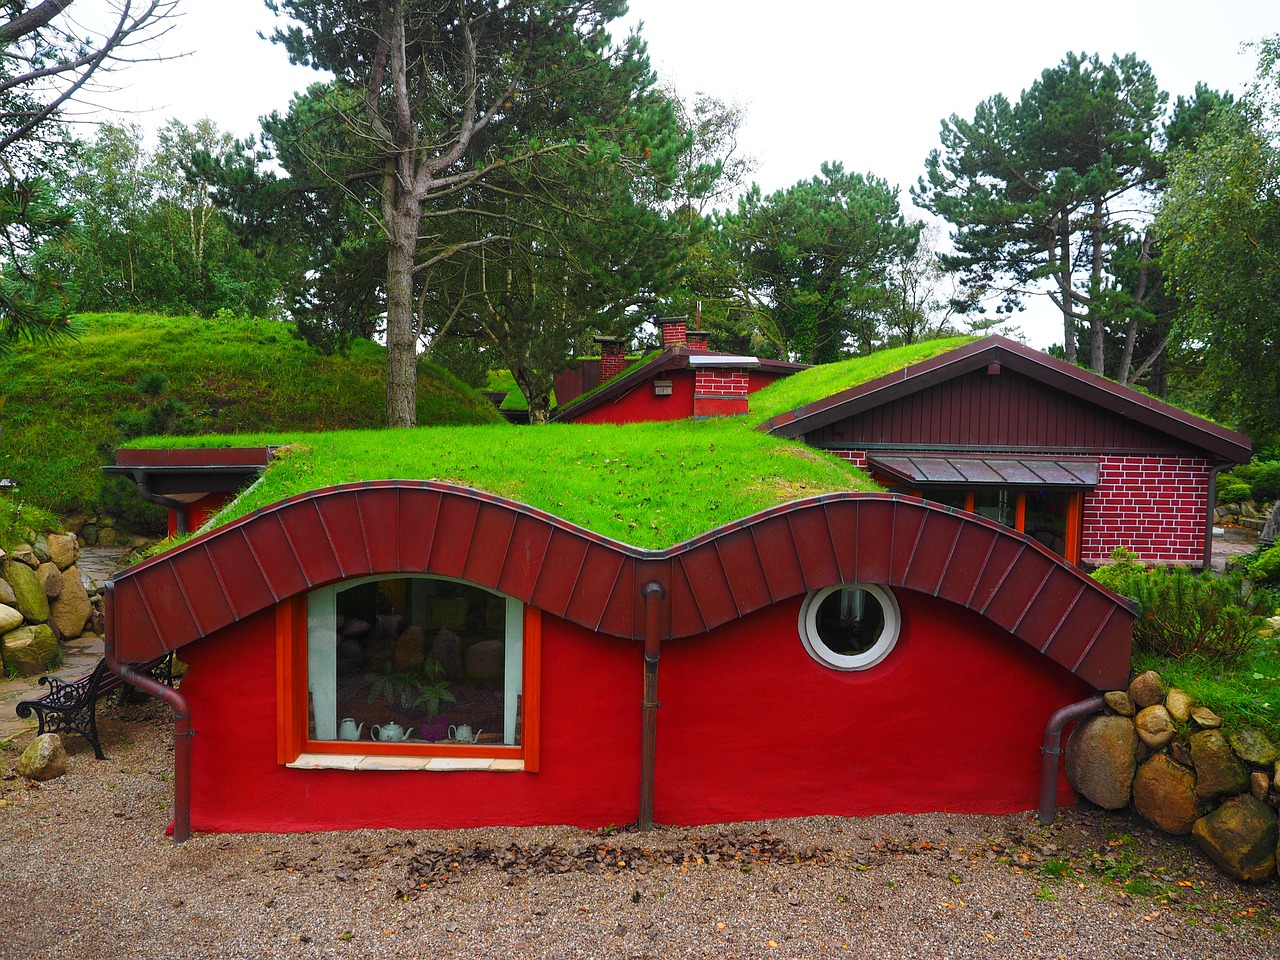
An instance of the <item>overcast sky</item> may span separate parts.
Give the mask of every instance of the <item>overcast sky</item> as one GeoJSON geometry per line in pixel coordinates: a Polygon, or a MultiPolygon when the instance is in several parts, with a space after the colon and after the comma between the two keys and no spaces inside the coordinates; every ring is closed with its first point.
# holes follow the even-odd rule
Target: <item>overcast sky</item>
{"type": "MultiPolygon", "coordinates": [[[[925,156],[938,145],[940,120],[954,113],[969,119],[978,103],[999,91],[1014,99],[1045,69],[1058,64],[1069,50],[1108,57],[1133,52],[1147,61],[1171,99],[1192,93],[1197,81],[1240,94],[1252,78],[1256,60],[1241,44],[1280,32],[1280,3],[1275,0],[1108,0],[1076,0],[1065,4],[924,0],[907,3],[865,3],[852,0],[786,0],[782,3],[745,0],[632,0],[627,26],[640,21],[658,74],[686,96],[700,91],[741,104],[747,114],[742,145],[758,162],[755,178],[767,193],[815,175],[824,160],[840,160],[847,169],[878,175],[906,191],[922,173],[925,156]]],[[[282,49],[256,37],[275,22],[260,0],[182,0],[183,16],[159,44],[159,53],[189,55],[163,63],[134,65],[114,78],[120,89],[97,97],[102,106],[153,129],[173,116],[190,123],[207,116],[240,137],[257,131],[257,117],[287,106],[291,93],[317,78],[313,71],[289,66],[282,49]]],[[[1023,316],[1030,343],[1041,347],[1062,334],[1041,308],[1023,316]]]]}

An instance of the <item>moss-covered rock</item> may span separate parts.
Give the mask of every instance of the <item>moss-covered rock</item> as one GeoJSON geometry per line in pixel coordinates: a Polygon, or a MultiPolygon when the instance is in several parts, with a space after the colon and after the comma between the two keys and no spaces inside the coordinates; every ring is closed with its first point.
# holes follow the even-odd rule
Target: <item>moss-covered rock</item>
{"type": "Polygon", "coordinates": [[[3,567],[4,577],[15,595],[15,605],[28,623],[38,623],[47,621],[49,616],[48,601],[42,584],[33,568],[24,563],[10,559],[5,562],[3,567]]]}
{"type": "Polygon", "coordinates": [[[1229,800],[1194,824],[1192,833],[1201,849],[1225,872],[1239,880],[1256,883],[1265,882],[1275,877],[1277,858],[1277,819],[1275,811],[1249,794],[1229,800]]]}
{"type": "Polygon", "coordinates": [[[5,634],[0,642],[3,647],[3,662],[6,669],[24,676],[37,676],[47,672],[60,661],[60,648],[52,629],[45,623],[20,627],[5,634]]]}

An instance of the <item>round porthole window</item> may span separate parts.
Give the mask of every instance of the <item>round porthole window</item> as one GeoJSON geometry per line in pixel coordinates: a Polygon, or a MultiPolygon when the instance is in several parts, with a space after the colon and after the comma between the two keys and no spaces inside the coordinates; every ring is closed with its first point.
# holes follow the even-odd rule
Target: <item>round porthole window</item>
{"type": "Polygon", "coordinates": [[[900,619],[898,606],[891,592],[880,586],[867,584],[840,584],[809,593],[801,608],[799,619],[799,630],[806,649],[819,662],[839,670],[864,670],[882,661],[894,647],[899,633],[900,619]]]}

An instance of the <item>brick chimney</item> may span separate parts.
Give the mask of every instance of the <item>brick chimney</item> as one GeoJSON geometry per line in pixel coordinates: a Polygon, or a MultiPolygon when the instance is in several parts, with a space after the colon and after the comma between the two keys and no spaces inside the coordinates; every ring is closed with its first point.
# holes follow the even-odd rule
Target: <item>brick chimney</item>
{"type": "Polygon", "coordinates": [[[663,349],[686,346],[687,338],[687,317],[682,317],[659,318],[657,322],[662,329],[662,343],[663,349]]]}
{"type": "Polygon", "coordinates": [[[687,343],[687,347],[690,352],[709,352],[709,331],[693,330],[686,331],[687,343]]]}
{"type": "Polygon", "coordinates": [[[597,336],[592,339],[600,345],[601,353],[599,368],[599,381],[603,383],[618,375],[626,366],[626,360],[623,340],[615,337],[597,336]]]}

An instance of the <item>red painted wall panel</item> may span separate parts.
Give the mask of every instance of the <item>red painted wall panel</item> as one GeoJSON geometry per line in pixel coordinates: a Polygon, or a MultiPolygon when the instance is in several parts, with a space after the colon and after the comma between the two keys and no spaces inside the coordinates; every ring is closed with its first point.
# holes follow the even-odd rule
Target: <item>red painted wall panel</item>
{"type": "Polygon", "coordinates": [[[243,832],[351,829],[363,827],[456,828],[493,824],[520,825],[566,823],[593,826],[634,821],[638,787],[642,651],[639,643],[598,636],[574,625],[547,617],[543,630],[541,773],[293,770],[276,763],[276,710],[275,615],[269,610],[188,648],[183,654],[189,668],[181,686],[192,710],[192,828],[197,831],[243,832]]]}
{"type": "Polygon", "coordinates": [[[692,416],[694,407],[694,371],[687,369],[675,369],[662,372],[659,378],[672,381],[672,393],[668,396],[654,396],[652,379],[644,381],[614,402],[605,403],[583,414],[574,421],[580,423],[609,423],[620,424],[681,419],[692,416]]]}
{"type": "MultiPolygon", "coordinates": [[[[797,636],[798,599],[720,629],[704,640],[664,645],[661,669],[655,816],[660,823],[686,824],[778,817],[936,811],[1000,813],[1032,808],[1037,804],[1041,738],[1051,712],[1092,692],[1082,682],[971,612],[919,593],[896,591],[903,617],[903,636],[887,660],[871,671],[843,674],[820,665],[807,654],[797,636]]],[[[1059,796],[1067,803],[1072,798],[1064,783],[1059,796]]]]}
{"type": "MultiPolygon", "coordinates": [[[[659,822],[682,824],[822,814],[852,815],[933,810],[998,813],[1032,808],[1037,802],[1040,737],[1051,712],[1091,692],[1081,681],[975,614],[929,596],[899,590],[904,631],[896,649],[878,669],[854,674],[832,671],[809,658],[797,636],[798,599],[782,603],[697,638],[665,643],[661,662],[655,812],[659,822]]],[[[497,824],[570,823],[588,827],[632,822],[637,814],[642,645],[599,635],[547,615],[543,620],[541,773],[292,770],[276,763],[275,617],[269,610],[187,648],[183,691],[191,703],[193,728],[192,825],[198,831],[295,831],[368,827],[449,828],[497,824]]],[[[1064,784],[1059,799],[1072,799],[1064,784]]]]}

